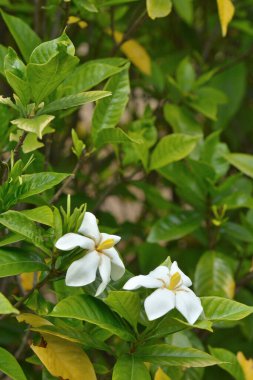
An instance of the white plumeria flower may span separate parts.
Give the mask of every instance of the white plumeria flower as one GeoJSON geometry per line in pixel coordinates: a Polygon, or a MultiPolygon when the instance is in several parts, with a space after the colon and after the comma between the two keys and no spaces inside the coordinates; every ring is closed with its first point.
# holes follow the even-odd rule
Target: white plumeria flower
{"type": "Polygon", "coordinates": [[[68,251],[78,247],[88,250],[84,257],[73,262],[67,270],[65,282],[69,286],[83,286],[92,283],[96,278],[96,273],[98,268],[102,281],[96,292],[96,296],[100,295],[104,290],[111,279],[115,281],[122,277],[125,271],[124,265],[118,253],[114,247],[121,239],[119,236],[106,234],[99,231],[96,218],[92,213],[86,212],[82,223],[78,231],[81,234],[72,233],[68,233],[61,237],[55,244],[56,248],[64,251],[68,251]]]}
{"type": "Polygon", "coordinates": [[[154,320],[164,315],[174,308],[176,308],[186,319],[191,324],[193,325],[203,311],[200,300],[190,288],[188,287],[192,285],[190,278],[185,275],[178,267],[177,262],[173,262],[170,268],[163,266],[158,267],[145,276],[143,275],[136,276],[132,278],[124,285],[124,289],[129,290],[134,290],[141,287],[150,288],[159,288],[144,300],[144,307],[149,320],[154,320]]]}

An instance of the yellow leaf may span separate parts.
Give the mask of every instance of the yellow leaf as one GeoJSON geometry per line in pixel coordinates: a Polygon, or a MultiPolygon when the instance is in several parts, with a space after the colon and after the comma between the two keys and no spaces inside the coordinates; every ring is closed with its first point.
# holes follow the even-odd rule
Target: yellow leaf
{"type": "Polygon", "coordinates": [[[36,275],[38,279],[39,277],[41,272],[32,272],[28,273],[24,273],[20,274],[20,276],[21,284],[24,290],[27,291],[31,290],[34,286],[34,278],[36,275]]]}
{"type": "Polygon", "coordinates": [[[69,16],[67,22],[68,25],[78,23],[80,20],[80,18],[75,16],[69,16]]]}
{"type": "Polygon", "coordinates": [[[249,359],[247,360],[242,352],[238,352],[237,355],[237,359],[243,371],[245,378],[245,380],[252,380],[253,378],[253,359],[249,359]]]}
{"type": "Polygon", "coordinates": [[[171,379],[159,366],[159,368],[156,372],[154,380],[171,380],[171,379]]]}
{"type": "Polygon", "coordinates": [[[172,9],[172,1],[170,0],[146,0],[147,11],[150,18],[153,19],[163,17],[165,17],[170,14],[170,13],[172,9]]]}
{"type": "MultiPolygon", "coordinates": [[[[121,50],[136,67],[146,75],[150,75],[151,73],[151,61],[150,57],[146,51],[136,40],[132,39],[123,43],[120,48],[121,50]]],[[[122,41],[123,35],[121,32],[115,31],[114,34],[114,38],[117,43],[119,43],[122,41]]]]}
{"type": "Polygon", "coordinates": [[[39,358],[47,369],[53,376],[63,378],[61,379],[76,380],[96,380],[96,375],[92,364],[90,360],[86,354],[78,344],[72,343],[58,337],[42,334],[45,340],[46,346],[42,347],[33,345],[30,346],[34,352],[39,358]]]}
{"type": "Polygon", "coordinates": [[[218,10],[219,16],[222,32],[222,36],[225,37],[227,33],[228,24],[229,24],[232,19],[234,15],[235,9],[233,4],[231,0],[217,0],[218,10]]]}
{"type": "Polygon", "coordinates": [[[86,28],[88,25],[88,23],[86,21],[82,20],[78,22],[79,27],[82,29],[86,28]]]}
{"type": "Polygon", "coordinates": [[[39,327],[47,325],[52,325],[52,323],[45,319],[35,314],[27,313],[23,313],[16,317],[19,322],[25,322],[33,327],[39,327]]]}

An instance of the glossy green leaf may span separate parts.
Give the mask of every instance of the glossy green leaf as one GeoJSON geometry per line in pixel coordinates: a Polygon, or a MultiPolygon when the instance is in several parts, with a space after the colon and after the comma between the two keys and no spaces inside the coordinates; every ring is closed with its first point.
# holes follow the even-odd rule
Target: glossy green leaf
{"type": "Polygon", "coordinates": [[[128,67],[119,73],[110,78],[105,87],[104,90],[112,92],[112,96],[106,98],[99,101],[98,102],[93,115],[92,124],[92,130],[93,138],[97,139],[96,138],[99,131],[105,128],[111,128],[115,127],[118,123],[128,101],[130,89],[129,84],[129,80],[128,67]]]}
{"type": "Polygon", "coordinates": [[[45,271],[49,269],[46,265],[38,255],[25,251],[21,251],[17,249],[0,249],[0,277],[4,277],[11,276],[26,272],[45,271]]]}
{"type": "Polygon", "coordinates": [[[167,344],[161,344],[157,345],[147,345],[138,347],[137,351],[135,352],[134,356],[139,359],[146,362],[150,362],[157,365],[172,366],[197,367],[204,367],[214,365],[219,363],[220,361],[203,351],[191,348],[183,348],[179,347],[171,346],[167,344]]]}
{"type": "Polygon", "coordinates": [[[61,182],[69,176],[70,175],[65,173],[45,172],[40,172],[42,173],[27,174],[22,176],[22,190],[19,199],[24,199],[30,196],[41,193],[47,190],[52,188],[61,182]]]}
{"type": "Polygon", "coordinates": [[[73,145],[72,149],[73,153],[78,157],[76,158],[80,158],[84,150],[86,145],[83,142],[78,136],[75,130],[73,129],[72,129],[71,133],[73,145]]]}
{"type": "Polygon", "coordinates": [[[44,130],[50,123],[54,118],[54,116],[50,115],[40,115],[42,116],[37,116],[33,118],[29,118],[27,119],[23,118],[12,120],[12,124],[16,125],[19,129],[29,132],[35,133],[40,139],[42,139],[42,135],[44,130]]]}
{"type": "Polygon", "coordinates": [[[65,298],[57,304],[50,315],[54,317],[65,318],[70,318],[87,321],[111,332],[112,333],[117,335],[126,340],[132,340],[133,336],[121,319],[114,313],[110,309],[105,303],[100,300],[90,296],[86,295],[78,295],[65,298]]]}
{"type": "Polygon", "coordinates": [[[153,19],[167,16],[168,15],[169,15],[172,9],[172,4],[171,0],[147,0],[147,9],[149,17],[153,19]]]}
{"type": "Polygon", "coordinates": [[[7,56],[8,50],[5,46],[4,46],[0,44],[0,72],[3,76],[5,75],[4,70],[4,61],[6,54],[7,56]]]}
{"type": "Polygon", "coordinates": [[[191,233],[199,227],[201,223],[201,217],[198,213],[191,211],[183,211],[178,214],[172,214],[168,216],[157,221],[151,229],[150,233],[148,236],[148,242],[153,243],[161,241],[169,241],[176,240],[185,236],[191,233]]]}
{"type": "Polygon", "coordinates": [[[117,361],[114,367],[112,376],[112,380],[151,380],[151,377],[147,368],[143,362],[139,360],[133,355],[127,355],[120,357],[117,361]]]}
{"type": "Polygon", "coordinates": [[[192,113],[185,107],[172,104],[165,104],[164,109],[164,116],[166,120],[171,126],[172,127],[174,132],[177,133],[195,134],[198,135],[202,132],[201,125],[195,121],[195,120],[192,113]]]}
{"type": "Polygon", "coordinates": [[[244,374],[235,354],[230,351],[226,349],[209,347],[209,350],[212,355],[224,363],[219,364],[219,366],[231,375],[234,379],[239,380],[245,380],[244,374]]]}
{"type": "Polygon", "coordinates": [[[6,297],[0,292],[0,314],[8,314],[12,313],[19,314],[19,311],[14,307],[12,305],[6,297]]]}
{"type": "Polygon", "coordinates": [[[21,235],[27,240],[37,246],[45,252],[47,252],[44,241],[45,239],[45,233],[43,229],[37,225],[23,214],[17,211],[10,210],[0,215],[0,223],[10,230],[21,235]]]}
{"type": "Polygon", "coordinates": [[[29,219],[39,223],[53,227],[54,223],[53,213],[49,206],[42,206],[36,208],[22,211],[22,215],[23,214],[29,219]]]}
{"type": "Polygon", "coordinates": [[[253,178],[253,155],[246,154],[240,153],[230,153],[225,155],[225,159],[232,165],[235,167],[244,174],[252,178],[253,178]]]}
{"type": "Polygon", "coordinates": [[[201,87],[195,91],[193,100],[189,101],[188,102],[189,105],[195,110],[201,113],[208,118],[215,121],[217,118],[218,106],[227,102],[227,99],[225,95],[220,91],[214,88],[208,87],[201,87]]]}
{"type": "Polygon", "coordinates": [[[212,321],[237,321],[244,318],[249,315],[253,313],[253,307],[245,305],[236,301],[220,297],[201,297],[201,301],[204,311],[205,317],[212,321]]]}
{"type": "Polygon", "coordinates": [[[233,277],[233,273],[228,260],[225,255],[215,251],[206,251],[202,256],[198,262],[197,267],[195,272],[194,287],[198,295],[201,296],[215,295],[224,297],[233,298],[235,289],[235,282],[233,277]]]}
{"type": "Polygon", "coordinates": [[[112,308],[115,311],[122,317],[128,321],[136,330],[137,324],[140,313],[141,305],[140,299],[138,294],[133,292],[127,291],[111,291],[108,296],[105,300],[106,304],[112,308]]]}
{"type": "Polygon", "coordinates": [[[27,379],[22,369],[18,363],[15,357],[6,350],[4,348],[0,347],[0,370],[9,377],[14,380],[27,380],[27,379]]]}
{"type": "Polygon", "coordinates": [[[106,144],[117,144],[132,143],[139,144],[143,141],[140,139],[135,139],[133,138],[122,130],[123,129],[117,128],[102,128],[98,133],[96,138],[95,143],[97,147],[100,147],[106,144]]]}
{"type": "Polygon", "coordinates": [[[4,20],[8,28],[15,40],[25,60],[28,61],[31,53],[40,43],[40,39],[34,31],[24,21],[17,17],[13,16],[7,14],[2,11],[1,13],[4,20]]]}
{"type": "Polygon", "coordinates": [[[19,58],[16,53],[12,48],[9,48],[7,54],[4,59],[4,72],[7,80],[14,92],[19,98],[23,105],[27,105],[30,99],[30,90],[29,85],[26,79],[26,68],[23,62],[19,58]]]}
{"type": "Polygon", "coordinates": [[[155,148],[151,156],[151,160],[150,169],[158,169],[170,163],[181,160],[189,155],[195,147],[200,137],[183,134],[173,134],[164,137],[161,139],[155,148]]]}
{"type": "Polygon", "coordinates": [[[88,103],[97,101],[99,99],[109,96],[111,96],[111,93],[107,91],[91,91],[89,92],[84,92],[76,94],[71,95],[60,99],[58,99],[48,104],[41,109],[38,113],[39,114],[49,113],[53,113],[57,111],[80,106],[88,103]]]}
{"type": "Polygon", "coordinates": [[[107,59],[95,60],[79,65],[75,70],[59,87],[56,92],[62,95],[69,95],[89,90],[106,79],[122,71],[122,67],[118,67],[127,61],[123,59],[119,59],[114,61],[109,58],[107,59]]]}

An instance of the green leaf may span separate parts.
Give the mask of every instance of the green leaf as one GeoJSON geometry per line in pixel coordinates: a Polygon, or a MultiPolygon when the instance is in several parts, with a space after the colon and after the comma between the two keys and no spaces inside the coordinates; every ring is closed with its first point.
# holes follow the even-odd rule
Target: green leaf
{"type": "Polygon", "coordinates": [[[189,155],[195,147],[199,139],[199,136],[194,136],[183,134],[174,134],[163,137],[155,148],[151,156],[151,161],[150,168],[151,170],[160,168],[170,163],[181,160],[189,155]]]}
{"type": "Polygon", "coordinates": [[[137,359],[132,355],[127,355],[120,357],[117,361],[114,367],[112,376],[112,380],[151,380],[151,377],[147,368],[143,362],[137,359]]]}
{"type": "Polygon", "coordinates": [[[245,305],[241,303],[235,301],[220,297],[201,297],[201,301],[204,311],[205,317],[212,321],[237,321],[244,318],[249,315],[253,313],[253,307],[245,305]]]}
{"type": "Polygon", "coordinates": [[[9,377],[14,380],[27,380],[26,376],[24,374],[22,369],[13,355],[8,352],[8,351],[1,347],[0,348],[0,370],[9,377]]]}
{"type": "Polygon", "coordinates": [[[122,71],[123,67],[117,67],[123,63],[126,63],[126,60],[121,59],[114,62],[109,57],[108,59],[96,60],[88,62],[78,66],[70,76],[61,84],[57,90],[57,94],[64,95],[69,95],[89,90],[106,79],[122,71]]]}
{"type": "Polygon", "coordinates": [[[10,230],[22,236],[27,240],[35,245],[45,252],[47,252],[44,241],[45,239],[45,231],[24,215],[17,211],[10,210],[0,215],[0,223],[10,230]]]}
{"type": "Polygon", "coordinates": [[[4,61],[4,65],[5,75],[8,82],[16,94],[19,98],[23,105],[27,105],[30,99],[30,92],[29,85],[26,79],[26,69],[24,64],[18,57],[15,51],[11,48],[9,48],[8,53],[5,57],[4,61]]]}
{"type": "Polygon", "coordinates": [[[107,91],[92,91],[88,92],[84,92],[72,95],[59,99],[56,100],[43,107],[37,114],[52,113],[60,110],[69,109],[67,108],[77,107],[88,103],[97,101],[99,99],[104,98],[111,95],[111,93],[107,91]]]}
{"type": "Polygon", "coordinates": [[[191,233],[199,227],[201,223],[202,218],[198,213],[191,211],[181,211],[179,215],[174,214],[168,215],[168,216],[157,221],[151,229],[150,233],[148,237],[148,242],[153,243],[161,241],[169,241],[176,240],[185,236],[191,233]]]}
{"type": "Polygon", "coordinates": [[[167,344],[162,344],[158,345],[151,345],[139,346],[136,351],[134,355],[137,358],[143,361],[148,362],[161,366],[173,366],[196,367],[204,367],[214,365],[219,363],[220,361],[203,351],[191,348],[184,348],[171,346],[167,344]]]}
{"type": "Polygon", "coordinates": [[[170,13],[172,9],[172,4],[171,0],[147,0],[147,9],[149,17],[152,19],[163,17],[165,17],[170,14],[170,13]]]}
{"type": "Polygon", "coordinates": [[[114,313],[110,309],[105,303],[100,300],[90,296],[86,295],[79,295],[75,296],[71,296],[64,299],[57,304],[50,315],[54,317],[66,318],[70,318],[87,321],[113,333],[126,340],[133,340],[133,336],[121,319],[114,313]]]}
{"type": "Polygon", "coordinates": [[[249,177],[253,178],[253,155],[246,154],[240,153],[229,153],[224,156],[226,160],[244,174],[249,176],[249,177]]]}
{"type": "Polygon", "coordinates": [[[193,4],[193,0],[171,0],[173,1],[173,5],[175,9],[178,14],[184,21],[190,25],[192,25],[193,21],[194,13],[193,4]]]}
{"type": "Polygon", "coordinates": [[[143,141],[141,139],[137,139],[133,138],[124,132],[122,129],[118,128],[113,128],[109,127],[111,128],[105,128],[100,130],[98,133],[96,138],[95,143],[98,148],[106,144],[112,144],[131,143],[139,144],[143,141]]]}
{"type": "Polygon", "coordinates": [[[47,190],[52,188],[61,182],[69,176],[69,174],[65,173],[46,172],[42,172],[40,173],[36,173],[32,174],[22,175],[22,190],[19,199],[24,199],[33,195],[41,193],[47,190]]]}
{"type": "Polygon", "coordinates": [[[21,251],[16,248],[14,249],[10,249],[0,250],[0,277],[4,277],[11,276],[26,272],[42,271],[46,271],[49,269],[46,265],[38,255],[25,251],[21,251]]]}
{"type": "Polygon", "coordinates": [[[201,113],[208,118],[215,121],[217,119],[218,105],[222,104],[227,103],[227,99],[223,92],[220,91],[214,88],[208,87],[204,87],[197,89],[194,94],[193,100],[189,100],[188,103],[194,110],[196,110],[201,113]]]}
{"type": "Polygon", "coordinates": [[[42,206],[33,209],[25,210],[21,211],[25,216],[31,220],[48,226],[53,227],[54,223],[54,219],[52,210],[47,206],[42,206]]]}
{"type": "Polygon", "coordinates": [[[73,145],[72,149],[73,153],[78,157],[76,158],[80,158],[86,146],[83,142],[83,141],[79,139],[77,134],[73,128],[71,132],[72,136],[73,145]]]}
{"type": "Polygon", "coordinates": [[[127,68],[123,70],[119,73],[110,78],[105,87],[104,90],[109,91],[113,94],[111,96],[99,101],[98,102],[93,115],[92,124],[92,129],[93,137],[95,140],[99,131],[105,128],[111,128],[115,127],[118,123],[128,101],[130,89],[129,84],[128,64],[127,68]]]}
{"type": "Polygon", "coordinates": [[[105,299],[105,303],[108,305],[122,317],[126,319],[136,330],[137,326],[138,319],[140,314],[141,305],[139,295],[136,293],[128,291],[110,291],[109,296],[105,299]]]}
{"type": "Polygon", "coordinates": [[[0,314],[8,314],[12,313],[19,314],[19,311],[15,308],[12,305],[6,297],[0,292],[0,314]]]}
{"type": "Polygon", "coordinates": [[[186,108],[182,106],[178,106],[173,104],[165,104],[164,109],[164,116],[166,120],[171,126],[172,127],[174,132],[177,133],[195,134],[198,135],[202,132],[201,125],[195,121],[195,120],[191,112],[186,108]]]}
{"type": "Polygon", "coordinates": [[[8,50],[5,46],[4,46],[0,44],[0,72],[3,76],[5,75],[4,70],[4,61],[6,54],[7,56],[8,50]]]}
{"type": "Polygon", "coordinates": [[[37,104],[38,104],[48,96],[52,92],[56,89],[59,85],[71,72],[78,62],[78,58],[74,56],[75,50],[73,44],[64,32],[63,35],[54,40],[43,43],[34,50],[31,55],[29,64],[27,66],[27,77],[30,84],[32,95],[37,104]]]}
{"type": "Polygon", "coordinates": [[[213,295],[231,298],[233,298],[235,289],[235,283],[232,270],[226,256],[218,252],[214,251],[208,251],[203,254],[198,263],[195,273],[194,287],[196,292],[199,296],[207,295],[213,295]]]}
{"type": "Polygon", "coordinates": [[[5,237],[7,238],[2,238],[0,242],[0,247],[4,247],[3,246],[11,244],[24,240],[24,237],[18,234],[13,233],[9,233],[11,234],[7,234],[9,235],[5,237]]]}
{"type": "Polygon", "coordinates": [[[190,61],[188,57],[185,57],[180,63],[177,69],[176,74],[176,78],[178,85],[180,89],[183,93],[186,93],[192,90],[194,84],[196,79],[196,76],[194,68],[190,61]]]}
{"type": "Polygon", "coordinates": [[[16,42],[25,60],[28,62],[31,53],[35,48],[35,47],[39,45],[41,41],[35,32],[23,21],[19,18],[7,14],[1,11],[2,16],[8,28],[16,42]]]}
{"type": "Polygon", "coordinates": [[[54,116],[50,115],[42,115],[40,116],[36,116],[33,118],[28,119],[24,118],[16,119],[12,121],[12,124],[16,125],[19,129],[29,132],[35,133],[41,140],[42,138],[44,129],[47,127],[54,118],[54,116]]]}
{"type": "Polygon", "coordinates": [[[229,351],[225,349],[221,348],[217,348],[209,347],[209,350],[211,354],[222,362],[225,362],[218,365],[227,372],[231,374],[234,379],[239,380],[245,380],[244,374],[242,369],[237,359],[236,355],[229,351]]]}

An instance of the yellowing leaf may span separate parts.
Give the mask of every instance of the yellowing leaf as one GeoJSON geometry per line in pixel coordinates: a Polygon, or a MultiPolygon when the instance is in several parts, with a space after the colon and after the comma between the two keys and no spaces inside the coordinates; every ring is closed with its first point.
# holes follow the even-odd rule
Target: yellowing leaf
{"type": "Polygon", "coordinates": [[[172,4],[171,0],[147,0],[146,2],[147,10],[149,17],[152,19],[163,17],[167,16],[171,11],[172,9],[172,4]]]}
{"type": "Polygon", "coordinates": [[[39,327],[48,325],[52,325],[52,323],[45,319],[35,314],[27,313],[23,313],[16,317],[19,322],[25,322],[33,327],[39,327]]]}
{"type": "Polygon", "coordinates": [[[156,372],[154,380],[171,380],[171,379],[159,366],[159,368],[156,372]]]}
{"type": "Polygon", "coordinates": [[[82,20],[78,17],[74,16],[69,16],[68,21],[67,19],[67,24],[69,25],[78,23],[79,27],[82,29],[86,28],[88,25],[86,21],[82,20]]]}
{"type": "Polygon", "coordinates": [[[61,379],[76,380],[96,380],[96,375],[92,364],[90,360],[86,354],[79,345],[65,340],[58,337],[43,334],[46,343],[46,347],[42,347],[33,345],[30,346],[34,352],[39,358],[47,369],[53,376],[63,378],[61,379]]]}
{"type": "Polygon", "coordinates": [[[245,378],[245,380],[252,380],[253,378],[253,359],[246,359],[243,353],[242,352],[238,352],[237,355],[237,359],[243,371],[245,378]]]}
{"type": "Polygon", "coordinates": [[[231,0],[217,0],[218,10],[219,16],[222,32],[222,36],[225,37],[227,33],[228,24],[229,24],[232,19],[234,15],[235,9],[233,4],[231,0]]]}
{"type": "MultiPolygon", "coordinates": [[[[123,43],[120,48],[121,50],[136,67],[142,72],[147,75],[151,75],[151,61],[150,57],[146,51],[136,40],[132,39],[123,43]]],[[[117,43],[119,43],[122,41],[123,35],[121,32],[115,31],[114,34],[114,38],[117,43]]]]}
{"type": "Polygon", "coordinates": [[[38,279],[41,272],[30,272],[28,273],[24,273],[20,274],[20,276],[21,284],[24,290],[27,291],[31,290],[34,286],[34,280],[36,275],[38,279]]]}

